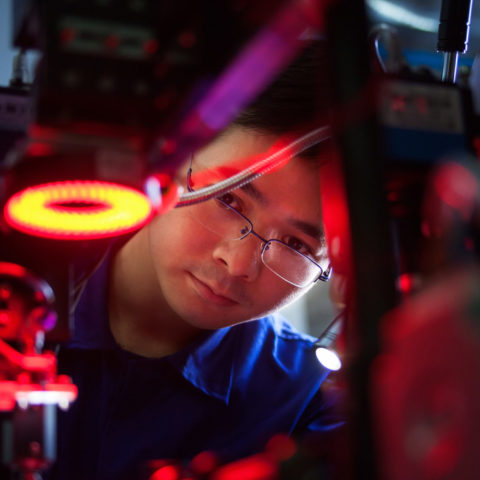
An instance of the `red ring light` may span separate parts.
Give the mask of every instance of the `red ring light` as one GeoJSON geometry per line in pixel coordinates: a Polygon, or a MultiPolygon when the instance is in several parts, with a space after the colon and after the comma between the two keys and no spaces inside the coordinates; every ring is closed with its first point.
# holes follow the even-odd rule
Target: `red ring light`
{"type": "Polygon", "coordinates": [[[148,222],[153,214],[153,209],[147,197],[135,189],[111,183],[94,181],[68,181],[51,183],[30,187],[13,195],[8,201],[4,210],[6,220],[12,227],[29,234],[42,237],[70,240],[90,239],[111,237],[136,230],[148,222]]]}

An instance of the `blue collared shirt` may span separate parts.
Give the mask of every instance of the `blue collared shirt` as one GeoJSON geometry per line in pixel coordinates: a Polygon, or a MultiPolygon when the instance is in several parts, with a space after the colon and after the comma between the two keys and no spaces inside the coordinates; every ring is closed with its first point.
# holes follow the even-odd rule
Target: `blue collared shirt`
{"type": "Polygon", "coordinates": [[[153,459],[189,459],[201,451],[214,451],[222,463],[245,457],[263,449],[267,441],[276,433],[297,434],[330,429],[337,424],[319,388],[329,372],[316,361],[313,338],[296,331],[279,316],[271,316],[205,333],[187,348],[160,359],[149,359],[127,352],[116,344],[109,329],[106,299],[108,264],[104,262],[87,284],[75,312],[75,329],[72,341],[59,352],[59,371],[70,375],[79,390],[79,396],[68,412],[59,414],[58,452],[54,478],[73,480],[113,480],[137,478],[138,467],[153,459]]]}

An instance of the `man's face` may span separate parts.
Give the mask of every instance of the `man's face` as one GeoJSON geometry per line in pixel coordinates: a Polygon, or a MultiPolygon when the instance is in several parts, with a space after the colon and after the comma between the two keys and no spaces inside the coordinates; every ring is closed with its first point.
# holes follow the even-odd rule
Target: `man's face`
{"type": "MultiPolygon", "coordinates": [[[[191,326],[204,329],[214,329],[261,317],[289,303],[304,293],[309,287],[301,289],[290,284],[280,278],[263,265],[261,258],[262,242],[252,234],[239,241],[221,237],[197,221],[194,207],[180,207],[154,219],[148,227],[150,254],[160,292],[171,313],[191,326]]],[[[325,268],[326,252],[321,233],[321,211],[319,197],[318,169],[307,161],[295,159],[279,170],[262,176],[251,183],[249,187],[232,192],[234,200],[233,206],[240,206],[242,212],[253,224],[253,230],[266,239],[279,239],[310,255],[325,268]]],[[[271,136],[255,134],[247,130],[235,127],[196,154],[193,162],[194,180],[196,171],[221,165],[232,161],[266,152],[276,139],[271,136]]]]}

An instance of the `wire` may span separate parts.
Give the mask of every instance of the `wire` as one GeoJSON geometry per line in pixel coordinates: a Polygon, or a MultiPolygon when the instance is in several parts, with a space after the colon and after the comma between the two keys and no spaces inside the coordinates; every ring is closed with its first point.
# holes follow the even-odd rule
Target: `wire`
{"type": "Polygon", "coordinates": [[[346,313],[346,309],[344,308],[338,313],[330,323],[324,330],[322,334],[316,339],[315,344],[317,346],[326,346],[322,342],[325,338],[328,342],[329,345],[334,342],[338,334],[338,331],[332,334],[332,330],[336,325],[338,323],[344,318],[346,313]]]}

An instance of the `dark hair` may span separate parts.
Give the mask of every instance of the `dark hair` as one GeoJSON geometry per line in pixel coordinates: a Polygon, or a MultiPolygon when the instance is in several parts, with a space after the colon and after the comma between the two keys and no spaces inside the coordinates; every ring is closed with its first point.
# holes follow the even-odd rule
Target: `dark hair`
{"type": "MultiPolygon", "coordinates": [[[[313,127],[317,127],[326,122],[329,108],[329,85],[325,42],[315,40],[305,47],[302,51],[284,71],[274,79],[270,86],[232,122],[236,125],[277,135],[292,133],[302,133],[313,127]]],[[[301,156],[316,156],[323,148],[318,145],[303,152],[301,156]]]]}

